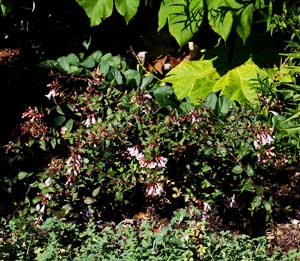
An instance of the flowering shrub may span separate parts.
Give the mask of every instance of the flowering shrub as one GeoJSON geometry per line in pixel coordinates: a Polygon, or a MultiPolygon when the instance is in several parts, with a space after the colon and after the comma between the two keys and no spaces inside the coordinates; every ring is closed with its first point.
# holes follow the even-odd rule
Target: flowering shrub
{"type": "MultiPolygon", "coordinates": [[[[24,200],[16,205],[20,216],[28,220],[24,230],[33,225],[38,228],[49,218],[63,219],[69,226],[74,222],[80,223],[83,231],[91,220],[96,224],[105,220],[119,221],[142,210],[168,217],[175,209],[191,204],[195,204],[202,213],[202,221],[218,220],[217,215],[222,215],[225,223],[227,213],[238,213],[236,223],[246,227],[252,223],[248,216],[262,215],[271,218],[275,206],[271,196],[273,171],[284,167],[289,161],[289,155],[283,156],[274,139],[274,131],[267,122],[262,121],[261,111],[256,111],[251,108],[239,106],[225,97],[212,94],[194,108],[187,98],[178,103],[170,86],[162,85],[151,75],[127,68],[125,61],[118,56],[97,52],[89,57],[88,68],[84,67],[87,63],[82,62],[67,68],[73,70],[67,75],[56,70],[60,68],[56,63],[52,82],[48,86],[45,100],[49,105],[39,108],[31,106],[23,114],[17,139],[6,146],[6,152],[20,172],[12,181],[22,185],[26,192],[24,200]],[[39,164],[31,166],[33,155],[39,164]],[[274,167],[271,173],[265,170],[270,166],[274,167]]],[[[76,60],[73,56],[69,55],[66,59],[76,60]]]]}

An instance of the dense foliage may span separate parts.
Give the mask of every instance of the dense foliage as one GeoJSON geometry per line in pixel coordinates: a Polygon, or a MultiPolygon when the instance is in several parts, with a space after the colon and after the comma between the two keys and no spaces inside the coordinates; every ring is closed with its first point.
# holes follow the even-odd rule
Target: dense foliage
{"type": "MultiPolygon", "coordinates": [[[[12,170],[11,174],[1,177],[2,186],[11,197],[12,210],[1,219],[0,244],[0,257],[5,260],[98,260],[241,260],[292,260],[299,257],[297,250],[284,249],[277,240],[275,224],[297,222],[299,218],[299,120],[299,8],[289,1],[279,4],[275,1],[192,1],[148,1],[144,3],[146,10],[158,6],[158,31],[168,24],[169,31],[182,48],[206,26],[220,38],[216,46],[200,51],[196,45],[189,43],[190,56],[158,58],[160,69],[140,53],[129,50],[136,62],[129,62],[120,56],[98,50],[89,51],[89,43],[84,42],[86,53],[73,53],[39,62],[39,68],[47,71],[48,88],[42,89],[43,97],[39,104],[29,104],[22,114],[12,139],[3,146],[5,157],[12,170]],[[287,43],[280,43],[276,48],[255,46],[265,40],[262,35],[272,40],[275,34],[283,36],[287,43]],[[256,24],[263,21],[265,28],[256,24]],[[278,49],[282,53],[274,55],[278,49]]],[[[91,20],[93,26],[112,16],[114,7],[124,18],[127,24],[138,14],[140,1],[77,1],[91,20]]],[[[3,15],[10,16],[18,4],[3,0],[1,6],[3,15]]]]}

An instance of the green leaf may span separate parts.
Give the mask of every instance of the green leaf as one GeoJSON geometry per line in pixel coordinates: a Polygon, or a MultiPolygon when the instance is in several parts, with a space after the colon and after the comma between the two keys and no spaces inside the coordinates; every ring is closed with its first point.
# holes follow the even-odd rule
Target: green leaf
{"type": "Polygon", "coordinates": [[[70,71],[70,66],[68,62],[66,57],[61,57],[57,59],[57,61],[60,67],[63,71],[68,72],[70,71]]]}
{"type": "Polygon", "coordinates": [[[231,100],[235,100],[242,104],[251,103],[258,103],[257,96],[257,87],[261,85],[256,81],[258,74],[264,74],[264,72],[255,64],[251,61],[250,61],[245,64],[235,68],[231,70],[217,81],[215,85],[211,91],[217,92],[221,90],[220,94],[225,96],[231,100]]]}
{"type": "Polygon", "coordinates": [[[169,98],[174,92],[173,93],[173,88],[169,86],[160,86],[152,90],[152,93],[155,98],[155,100],[161,108],[166,107],[170,105],[172,105],[172,103],[169,98]]]}
{"type": "Polygon", "coordinates": [[[11,11],[13,7],[11,1],[0,1],[0,5],[2,14],[4,17],[8,15],[11,11]]]}
{"type": "Polygon", "coordinates": [[[140,85],[141,77],[140,73],[136,70],[130,69],[126,71],[125,70],[124,76],[125,74],[126,81],[126,85],[129,86],[138,86],[140,85]]]}
{"type": "Polygon", "coordinates": [[[226,4],[227,5],[233,9],[239,10],[239,9],[243,8],[243,6],[242,1],[236,0],[225,0],[226,4]]]}
{"type": "Polygon", "coordinates": [[[52,140],[50,142],[52,147],[54,150],[57,144],[56,138],[52,138],[54,139],[50,139],[52,140]]]}
{"type": "Polygon", "coordinates": [[[220,96],[217,101],[216,110],[217,108],[217,113],[220,115],[225,115],[230,111],[231,107],[231,103],[229,99],[225,96],[220,96]]]}
{"type": "Polygon", "coordinates": [[[245,191],[254,192],[254,188],[251,180],[249,179],[247,179],[243,184],[241,191],[245,191]]]}
{"type": "Polygon", "coordinates": [[[117,191],[115,194],[115,197],[117,201],[123,201],[123,193],[121,191],[117,191]]]}
{"type": "Polygon", "coordinates": [[[57,61],[51,60],[47,60],[45,61],[44,61],[38,64],[41,67],[47,69],[60,69],[59,63],[57,61]]]}
{"type": "Polygon", "coordinates": [[[142,83],[140,87],[141,89],[145,89],[153,80],[154,78],[153,74],[148,74],[143,78],[142,83]]]}
{"type": "Polygon", "coordinates": [[[84,199],[84,203],[88,205],[90,205],[94,203],[95,202],[97,201],[92,197],[87,197],[84,199]]]}
{"type": "Polygon", "coordinates": [[[130,20],[134,17],[138,9],[140,2],[139,0],[115,0],[115,5],[118,12],[124,17],[127,24],[128,24],[130,20]]]}
{"type": "Polygon", "coordinates": [[[57,116],[59,117],[55,117],[53,120],[53,123],[54,127],[61,127],[65,121],[67,119],[63,116],[57,116]]]}
{"type": "Polygon", "coordinates": [[[88,57],[82,62],[79,64],[82,65],[84,67],[89,69],[94,68],[96,63],[95,62],[94,58],[89,56],[90,57],[88,57]]]}
{"type": "Polygon", "coordinates": [[[255,9],[261,9],[265,8],[265,5],[264,0],[256,0],[255,3],[255,9]]]}
{"type": "Polygon", "coordinates": [[[86,68],[94,68],[96,64],[100,63],[102,55],[102,52],[98,50],[97,50],[87,57],[81,62],[81,65],[85,67],[86,68]]]}
{"type": "Polygon", "coordinates": [[[226,42],[231,31],[233,23],[233,12],[227,8],[229,7],[224,0],[214,0],[212,1],[208,1],[207,6],[208,4],[208,18],[209,24],[213,30],[223,38],[225,42],[226,42]]]}
{"type": "Polygon", "coordinates": [[[235,174],[241,174],[243,171],[242,167],[240,165],[236,165],[236,166],[232,168],[232,172],[235,174]]]}
{"type": "Polygon", "coordinates": [[[212,92],[220,92],[220,96],[225,96],[230,100],[235,100],[242,104],[250,103],[250,104],[258,102],[257,96],[258,88],[261,84],[257,81],[258,75],[266,75],[266,73],[250,60],[244,64],[233,69],[220,78],[220,76],[213,64],[214,59],[210,60],[190,61],[183,62],[170,71],[162,81],[163,82],[168,82],[172,84],[174,89],[174,92],[179,100],[189,96],[192,103],[195,104],[199,103],[200,98],[204,99],[212,92]]]}
{"type": "Polygon", "coordinates": [[[63,111],[62,112],[62,108],[58,105],[57,104],[56,110],[59,114],[64,115],[65,115],[63,111]]]}
{"type": "Polygon", "coordinates": [[[122,75],[119,70],[118,70],[114,68],[111,69],[113,69],[114,77],[115,80],[118,85],[124,84],[123,83],[123,79],[122,75]]]}
{"type": "Polygon", "coordinates": [[[251,209],[253,210],[260,206],[262,202],[262,197],[260,195],[256,195],[253,199],[251,203],[251,209]]]}
{"type": "Polygon", "coordinates": [[[71,131],[73,127],[73,119],[69,119],[66,123],[64,127],[66,128],[68,132],[72,132],[71,131]]]}
{"type": "Polygon", "coordinates": [[[240,18],[236,28],[238,35],[243,39],[244,43],[245,43],[247,39],[251,32],[252,23],[253,19],[253,14],[254,8],[253,4],[248,4],[242,12],[240,16],[240,18]]]}
{"type": "Polygon", "coordinates": [[[100,63],[103,53],[99,50],[98,50],[94,52],[88,57],[92,57],[95,61],[96,63],[100,63]]]}
{"type": "Polygon", "coordinates": [[[100,187],[96,188],[94,191],[93,189],[92,196],[95,197],[99,194],[100,190],[100,187]]]}
{"type": "Polygon", "coordinates": [[[71,205],[69,204],[64,204],[66,205],[62,206],[62,211],[63,209],[64,215],[65,215],[69,214],[72,210],[73,209],[71,205]]]}
{"type": "Polygon", "coordinates": [[[172,83],[176,97],[180,100],[186,97],[189,97],[192,103],[195,104],[199,103],[199,98],[206,98],[208,94],[212,91],[213,87],[220,76],[216,69],[213,65],[213,59],[211,60],[191,61],[183,62],[170,71],[167,75],[168,76],[161,81],[164,82],[168,82],[172,83]]]}
{"type": "Polygon", "coordinates": [[[204,102],[205,107],[209,108],[213,110],[215,110],[218,99],[217,95],[215,93],[211,93],[206,97],[205,102],[205,104],[204,102]]]}
{"type": "Polygon", "coordinates": [[[249,177],[253,176],[254,175],[254,171],[250,164],[247,164],[246,172],[249,177]]]}
{"type": "Polygon", "coordinates": [[[203,17],[204,13],[203,0],[192,0],[188,1],[184,0],[176,0],[178,1],[170,0],[164,0],[161,4],[159,11],[158,18],[158,32],[162,29],[168,21],[168,25],[170,33],[176,40],[181,47],[189,41],[198,30],[202,22],[203,17]]]}
{"type": "Polygon", "coordinates": [[[45,140],[40,140],[39,144],[41,149],[45,151],[48,150],[45,148],[47,148],[45,140]]]}
{"type": "Polygon", "coordinates": [[[85,11],[87,15],[90,19],[90,22],[91,26],[95,26],[100,24],[103,20],[111,16],[113,9],[113,0],[76,0],[76,1],[85,11]]]}
{"type": "Polygon", "coordinates": [[[160,96],[158,95],[164,96],[168,96],[173,94],[173,90],[172,87],[168,86],[160,86],[152,90],[154,96],[160,96]]]}
{"type": "Polygon", "coordinates": [[[264,207],[266,211],[270,213],[272,210],[272,203],[271,205],[272,201],[268,202],[270,201],[263,201],[264,207]]]}
{"type": "Polygon", "coordinates": [[[73,53],[69,54],[67,57],[66,55],[66,60],[69,64],[70,65],[78,66],[80,62],[78,57],[73,53]]]}
{"type": "Polygon", "coordinates": [[[22,180],[27,177],[31,175],[30,173],[22,171],[21,170],[18,174],[18,180],[22,180]]]}
{"type": "Polygon", "coordinates": [[[193,105],[191,104],[189,99],[187,99],[187,101],[182,102],[179,107],[180,107],[180,108],[183,112],[183,113],[187,114],[192,111],[193,107],[193,105]]]}

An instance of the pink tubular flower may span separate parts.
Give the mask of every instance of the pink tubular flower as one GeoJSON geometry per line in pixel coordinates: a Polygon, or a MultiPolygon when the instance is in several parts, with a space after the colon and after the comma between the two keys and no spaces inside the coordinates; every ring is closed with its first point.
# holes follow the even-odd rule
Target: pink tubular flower
{"type": "Polygon", "coordinates": [[[160,156],[155,157],[153,158],[155,159],[151,160],[146,159],[143,153],[139,152],[138,146],[137,145],[127,149],[128,152],[131,157],[135,157],[138,161],[141,167],[147,168],[150,169],[161,169],[166,167],[167,159],[167,158],[160,156]]]}
{"type": "Polygon", "coordinates": [[[255,149],[259,149],[263,146],[271,144],[274,140],[274,136],[272,136],[272,129],[268,130],[267,130],[262,129],[257,132],[256,137],[257,138],[254,142],[254,145],[255,149]]]}
{"type": "Polygon", "coordinates": [[[160,168],[164,168],[166,167],[167,159],[167,158],[161,156],[157,156],[159,157],[156,157],[157,164],[157,168],[162,169],[160,168]]]}
{"type": "Polygon", "coordinates": [[[157,167],[157,163],[146,159],[144,157],[143,159],[139,161],[139,162],[142,168],[143,167],[150,169],[155,169],[157,167]]]}
{"type": "Polygon", "coordinates": [[[55,90],[53,88],[52,91],[51,89],[47,95],[45,95],[49,100],[54,97],[58,95],[57,94],[55,90]]]}
{"type": "Polygon", "coordinates": [[[138,147],[136,146],[129,148],[126,150],[128,151],[130,156],[134,157],[138,157],[139,153],[138,147]]]}
{"type": "Polygon", "coordinates": [[[90,126],[95,124],[96,123],[96,119],[93,115],[89,115],[91,116],[88,116],[86,120],[83,122],[86,127],[90,127],[90,126]]]}
{"type": "Polygon", "coordinates": [[[147,187],[146,192],[146,196],[150,197],[154,197],[159,196],[162,194],[164,190],[163,191],[163,186],[159,183],[152,183],[151,185],[147,187]]]}

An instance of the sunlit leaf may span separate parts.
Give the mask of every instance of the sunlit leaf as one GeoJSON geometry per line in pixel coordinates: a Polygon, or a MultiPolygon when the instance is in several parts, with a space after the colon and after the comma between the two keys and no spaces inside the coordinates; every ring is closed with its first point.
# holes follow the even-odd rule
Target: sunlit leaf
{"type": "Polygon", "coordinates": [[[235,100],[242,104],[249,103],[257,103],[257,92],[258,92],[257,88],[258,84],[257,80],[258,74],[264,74],[264,72],[255,64],[251,61],[248,61],[247,63],[237,67],[231,70],[217,81],[212,91],[216,92],[221,91],[220,94],[225,96],[231,100],[235,100]]]}
{"type": "Polygon", "coordinates": [[[251,32],[252,23],[253,19],[253,14],[254,8],[253,4],[248,4],[242,12],[236,28],[238,34],[243,40],[244,42],[244,44],[251,32]]]}
{"type": "Polygon", "coordinates": [[[115,0],[115,5],[118,12],[124,17],[127,24],[128,24],[130,20],[134,17],[138,9],[140,2],[139,0],[115,0]]]}
{"type": "Polygon", "coordinates": [[[202,22],[204,13],[203,2],[202,0],[192,0],[188,1],[184,0],[180,0],[176,1],[172,0],[164,0],[161,4],[158,16],[158,31],[160,31],[165,25],[168,21],[169,30],[171,34],[176,40],[181,47],[188,42],[199,29],[202,22]]]}
{"type": "Polygon", "coordinates": [[[31,175],[31,174],[27,172],[22,171],[18,173],[18,180],[21,180],[31,175]]]}
{"type": "Polygon", "coordinates": [[[76,0],[76,1],[85,11],[87,15],[90,19],[90,22],[91,26],[95,26],[100,24],[103,20],[111,16],[113,9],[113,0],[76,0]]]}
{"type": "Polygon", "coordinates": [[[224,40],[225,41],[227,40],[232,28],[233,22],[233,15],[232,11],[228,9],[228,5],[222,0],[215,0],[211,1],[208,1],[208,20],[211,27],[215,32],[221,36],[224,40]]]}
{"type": "Polygon", "coordinates": [[[175,93],[178,99],[181,100],[186,97],[189,97],[192,103],[195,104],[199,103],[199,98],[205,98],[212,90],[214,85],[220,76],[216,69],[213,65],[213,60],[203,60],[201,61],[191,61],[183,62],[169,72],[163,82],[168,82],[172,83],[175,93]]]}

